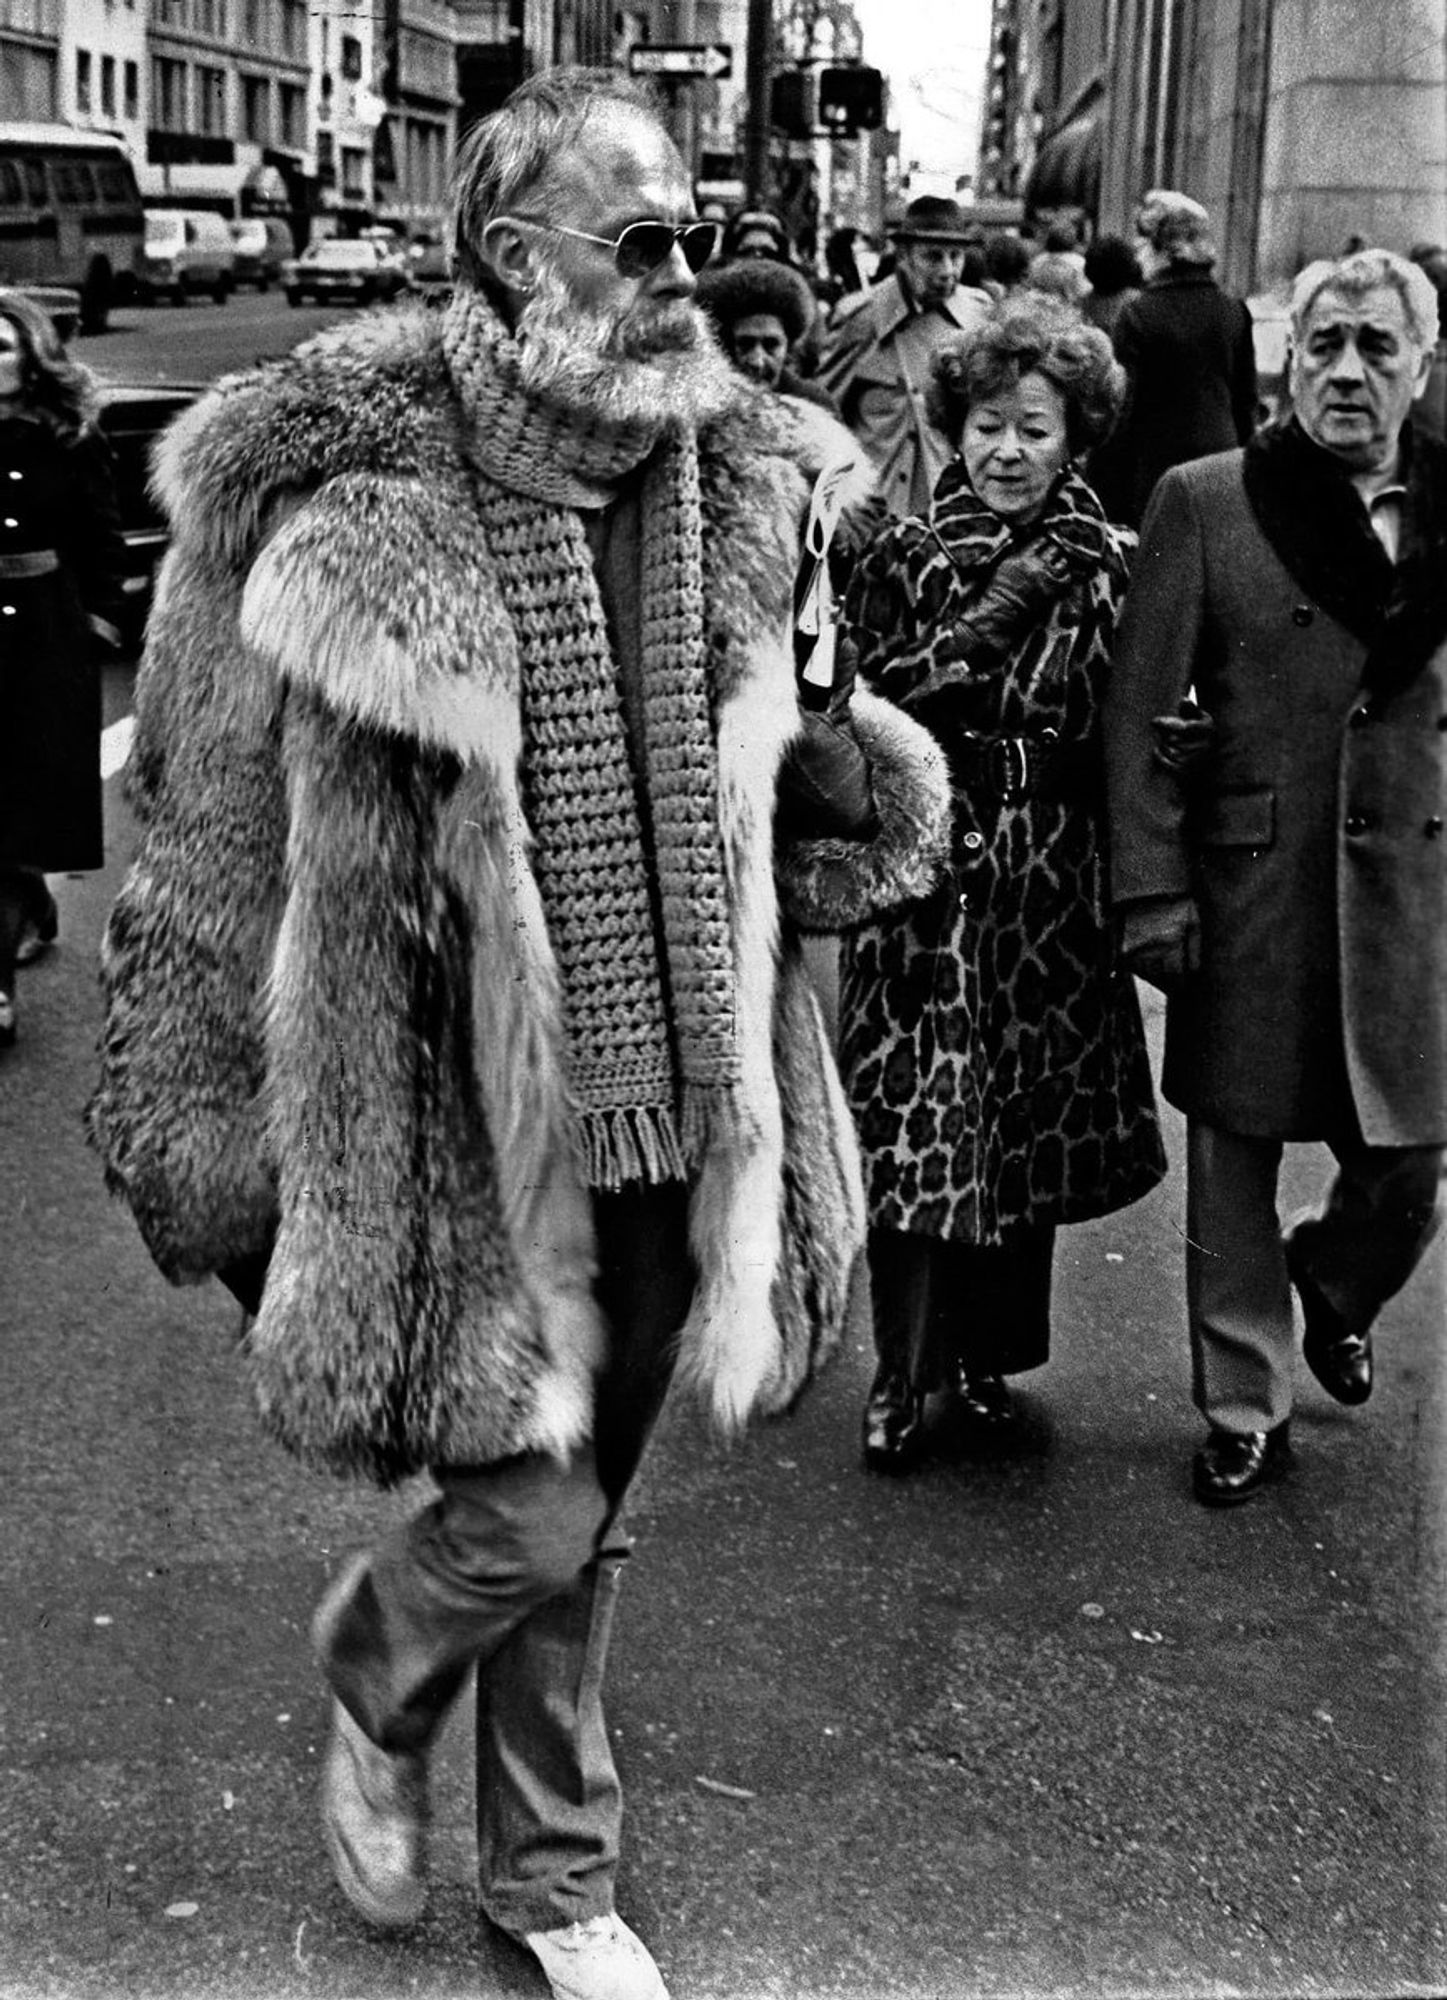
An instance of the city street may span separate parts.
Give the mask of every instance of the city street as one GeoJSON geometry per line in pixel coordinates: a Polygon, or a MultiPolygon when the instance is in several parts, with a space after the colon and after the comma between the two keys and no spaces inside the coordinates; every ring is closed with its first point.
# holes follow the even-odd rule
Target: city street
{"type": "MultiPolygon", "coordinates": [[[[1443,1244],[1381,1320],[1377,1392],[1363,1411],[1338,1408],[1300,1371],[1293,1477],[1235,1512],[1208,1513],[1189,1497],[1188,1460],[1199,1438],[1183,1327],[1181,1122],[1168,1116],[1172,1179],[1131,1211],[1061,1236],[1053,1362],[1021,1384],[1028,1422],[1011,1448],[983,1457],[940,1415],[932,1456],[913,1477],[888,1482],[860,1469],[857,1426],[871,1361],[862,1310],[837,1361],[795,1415],[721,1448],[685,1408],[669,1408],[630,1512],[638,1547],[619,1618],[610,1709],[628,1808],[619,1906],[653,1947],[676,2000],[1014,2000],[1014,1996],[1426,1997],[1447,1992],[1447,1666],[1443,1244]]],[[[434,1904],[411,1940],[372,1936],[333,1887],[314,1812],[326,1710],[306,1639],[311,1606],[339,1561],[420,1497],[342,1488],[300,1470],[259,1434],[234,1355],[240,1312],[217,1285],[173,1291],[151,1267],[127,1213],[109,1200],[80,1130],[100,1016],[95,964],[101,928],[136,837],[118,774],[107,781],[107,870],[57,884],[61,945],[20,977],[20,1044],[0,1056],[0,1400],[7,1417],[0,1636],[0,1996],[165,2000],[543,1999],[534,1963],[480,1921],[473,1901],[468,1714],[461,1704],[435,1762],[434,1904]]],[[[288,347],[329,317],[270,296],[126,312],[75,352],[111,380],[202,379],[288,347]]],[[[1283,1204],[1298,1207],[1322,1186],[1328,1155],[1306,1147],[1289,1156],[1283,1204]]],[[[132,672],[109,674],[107,721],[129,713],[132,672]]]]}

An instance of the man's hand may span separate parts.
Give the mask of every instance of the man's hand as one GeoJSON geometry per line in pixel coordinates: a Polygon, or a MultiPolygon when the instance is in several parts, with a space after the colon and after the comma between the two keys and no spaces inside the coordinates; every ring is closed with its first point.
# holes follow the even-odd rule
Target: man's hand
{"type": "Polygon", "coordinates": [[[1130,972],[1169,996],[1180,991],[1200,964],[1200,934],[1196,906],[1188,896],[1155,898],[1126,907],[1122,920],[1122,953],[1130,972]]]}
{"type": "Polygon", "coordinates": [[[1155,738],[1155,755],[1158,763],[1175,772],[1186,772],[1202,760],[1212,747],[1215,734],[1214,720],[1208,712],[1189,699],[1181,699],[1175,715],[1153,716],[1151,725],[1155,738]]]}

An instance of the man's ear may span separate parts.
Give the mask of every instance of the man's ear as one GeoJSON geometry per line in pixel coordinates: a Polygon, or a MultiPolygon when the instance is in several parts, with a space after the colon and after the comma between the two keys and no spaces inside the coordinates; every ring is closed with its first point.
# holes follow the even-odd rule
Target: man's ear
{"type": "Polygon", "coordinates": [[[480,241],[482,263],[498,284],[511,293],[525,296],[533,289],[536,275],[535,245],[530,230],[509,217],[495,218],[483,230],[480,241]]]}
{"type": "Polygon", "coordinates": [[[1420,357],[1417,375],[1413,391],[1413,401],[1421,400],[1427,389],[1435,358],[1435,347],[1429,346],[1423,349],[1420,357]]]}

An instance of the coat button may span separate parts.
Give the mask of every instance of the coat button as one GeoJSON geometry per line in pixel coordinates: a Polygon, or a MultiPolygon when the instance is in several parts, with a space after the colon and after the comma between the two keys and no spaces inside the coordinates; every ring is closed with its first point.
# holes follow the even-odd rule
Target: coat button
{"type": "Polygon", "coordinates": [[[1432,816],[1425,822],[1424,833],[1427,838],[1437,838],[1442,834],[1444,827],[1444,819],[1439,816],[1432,816]]]}
{"type": "Polygon", "coordinates": [[[1344,820],[1344,832],[1349,836],[1357,836],[1365,833],[1369,827],[1369,820],[1365,815],[1358,813],[1352,813],[1344,820]]]}
{"type": "Polygon", "coordinates": [[[20,482],[23,478],[22,472],[13,469],[8,472],[8,477],[11,481],[20,482]]]}
{"type": "Polygon", "coordinates": [[[1367,705],[1351,710],[1349,719],[1351,727],[1359,729],[1368,725],[1372,719],[1372,710],[1367,705]]]}
{"type": "Polygon", "coordinates": [[[12,605],[6,604],[0,606],[0,615],[8,617],[16,615],[16,608],[12,605]]]}
{"type": "Polygon", "coordinates": [[[1308,626],[1313,622],[1314,612],[1311,606],[1306,604],[1299,604],[1293,608],[1292,615],[1293,623],[1300,627],[1308,626]]]}
{"type": "Polygon", "coordinates": [[[969,831],[962,838],[962,845],[967,851],[976,852],[984,845],[983,837],[978,831],[969,831]]]}
{"type": "Polygon", "coordinates": [[[18,520],[14,517],[6,517],[3,524],[6,529],[14,529],[18,527],[18,520]]]}

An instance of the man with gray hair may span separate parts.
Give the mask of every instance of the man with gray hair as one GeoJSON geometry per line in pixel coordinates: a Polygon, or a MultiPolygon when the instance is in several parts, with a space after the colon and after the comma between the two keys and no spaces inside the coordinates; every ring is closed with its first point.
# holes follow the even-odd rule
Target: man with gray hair
{"type": "Polygon", "coordinates": [[[1245,446],[1168,472],[1147,512],[1119,636],[1105,719],[1115,895],[1133,968],[1169,996],[1163,1093],[1188,1115],[1186,1271],[1195,1399],[1210,1428],[1193,1470],[1196,1496],[1210,1506],[1244,1501],[1286,1466],[1292,1397],[1293,1286],[1302,1304],[1305,1363],[1335,1401],[1360,1405],[1372,1392],[1372,1326],[1382,1305],[1408,1281],[1440,1222],[1447,1100],[1447,450],[1409,422],[1427,380],[1438,325],[1435,291],[1417,266],[1371,248],[1303,270],[1293,289],[1288,413],[1245,446]],[[1323,1206],[1282,1233],[1275,1202],[1284,1142],[1325,1141],[1338,1166],[1323,1206]],[[1210,718],[1205,749],[1192,759],[1164,754],[1158,725],[1191,692],[1210,718]]]}
{"type": "Polygon", "coordinates": [[[837,678],[809,704],[796,696],[793,594],[813,478],[853,450],[841,426],[744,383],[711,342],[693,293],[717,230],[696,218],[686,170],[653,111],[616,76],[566,71],[537,76],[467,136],[455,183],[457,287],[446,310],[375,313],[211,392],[166,439],[158,470],[174,533],[139,679],[131,788],[143,838],[107,933],[108,1014],[90,1133],[167,1277],[223,1279],[250,1311],[242,1355],[267,1429],[311,1466],[388,1483],[427,1469],[437,1497],[336,1576],[315,1617],[313,1641],[334,1700],[321,1803],[334,1872],[348,1899],[378,1929],[412,1926],[425,1906],[428,1755],[451,1705],[475,1673],[479,1893],[487,1917],[532,1952],[565,2000],[661,2000],[658,1967],[613,1908],[621,1803],[601,1694],[623,1544],[618,1511],[674,1370],[725,1429],[791,1402],[838,1341],[863,1212],[857,1150],[799,948],[798,924],[829,929],[929,887],[949,816],[943,760],[921,728],[837,678]]]}

